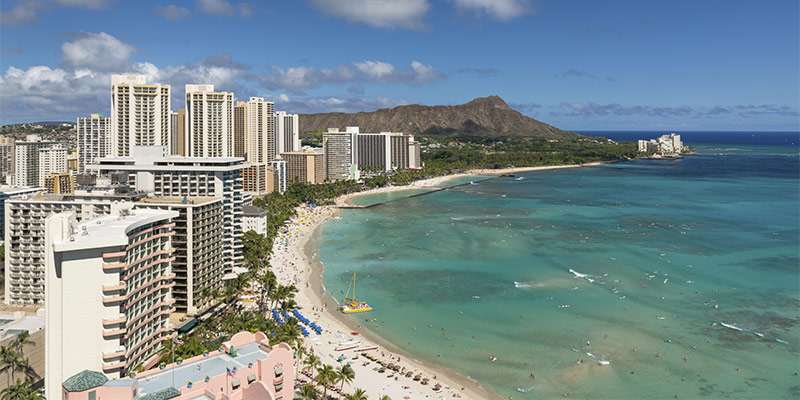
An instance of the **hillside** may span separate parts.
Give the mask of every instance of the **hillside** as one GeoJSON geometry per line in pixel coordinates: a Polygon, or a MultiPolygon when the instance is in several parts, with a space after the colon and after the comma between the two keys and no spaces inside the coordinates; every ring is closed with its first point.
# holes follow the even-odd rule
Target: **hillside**
{"type": "Polygon", "coordinates": [[[468,103],[452,106],[432,106],[414,105],[400,106],[390,109],[380,109],[374,112],[302,114],[300,118],[300,132],[304,133],[331,127],[343,129],[347,126],[359,126],[361,132],[376,132],[389,131],[428,135],[443,134],[495,135],[554,138],[574,137],[576,134],[564,131],[515,111],[498,95],[474,99],[468,103]]]}

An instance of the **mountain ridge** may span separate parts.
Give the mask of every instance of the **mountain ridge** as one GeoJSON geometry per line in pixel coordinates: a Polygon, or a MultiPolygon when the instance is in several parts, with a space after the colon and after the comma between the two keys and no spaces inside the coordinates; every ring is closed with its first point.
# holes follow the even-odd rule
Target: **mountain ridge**
{"type": "Polygon", "coordinates": [[[402,132],[410,134],[436,135],[441,134],[492,135],[554,138],[576,137],[575,133],[564,131],[513,110],[500,96],[494,95],[485,97],[480,97],[459,105],[445,105],[429,106],[414,104],[381,109],[372,112],[300,114],[300,133],[307,133],[320,129],[325,130],[330,127],[343,129],[347,126],[358,126],[361,132],[402,132]]]}

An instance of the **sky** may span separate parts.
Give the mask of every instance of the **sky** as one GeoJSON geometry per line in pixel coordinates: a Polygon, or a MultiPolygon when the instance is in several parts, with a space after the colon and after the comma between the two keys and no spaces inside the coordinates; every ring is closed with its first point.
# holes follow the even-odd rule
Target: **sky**
{"type": "Polygon", "coordinates": [[[94,113],[109,114],[111,73],[147,74],[148,83],[170,84],[172,88],[172,110],[184,107],[184,84],[214,84],[217,90],[232,91],[240,101],[255,95],[276,102],[276,109],[292,113],[369,111],[406,104],[452,105],[491,95],[499,95],[515,110],[560,128],[570,130],[652,130],[659,131],[734,130],[751,131],[800,130],[800,8],[798,0],[745,1],[741,0],[666,1],[524,0],[190,0],[186,1],[110,0],[3,0],[0,4],[0,120],[2,124],[49,120],[68,121],[94,113]]]}

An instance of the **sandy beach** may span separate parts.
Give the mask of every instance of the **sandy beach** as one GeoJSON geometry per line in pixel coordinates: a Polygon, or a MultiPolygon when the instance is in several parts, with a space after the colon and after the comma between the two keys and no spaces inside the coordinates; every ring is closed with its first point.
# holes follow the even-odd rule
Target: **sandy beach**
{"type": "Polygon", "coordinates": [[[318,247],[318,236],[314,232],[328,220],[337,216],[338,210],[333,206],[323,206],[315,208],[299,207],[292,223],[286,226],[285,233],[276,238],[271,264],[280,284],[296,284],[299,290],[295,299],[303,315],[324,329],[322,335],[311,335],[305,342],[305,346],[320,358],[323,363],[338,367],[342,363],[350,362],[356,373],[356,379],[344,388],[344,392],[351,394],[354,388],[364,389],[370,397],[377,398],[385,394],[394,399],[420,399],[443,398],[488,399],[499,397],[477,383],[459,375],[419,361],[393,347],[390,343],[361,330],[357,319],[345,315],[336,310],[336,300],[325,291],[322,282],[322,266],[314,253],[318,247]],[[404,374],[388,371],[381,373],[375,370],[381,365],[367,359],[355,350],[375,347],[369,354],[399,366],[404,374]],[[336,352],[337,343],[353,338],[360,341],[356,349],[336,352]],[[417,374],[431,381],[426,385],[412,379],[417,374]],[[441,391],[436,392],[432,389],[437,383],[441,385],[441,391]],[[412,377],[404,376],[408,371],[412,371],[412,377]],[[344,360],[338,361],[339,356],[345,356],[344,360]],[[351,332],[360,332],[352,336],[351,332]]]}
{"type": "Polygon", "coordinates": [[[429,399],[433,398],[500,399],[498,395],[476,382],[454,372],[417,360],[381,338],[361,329],[360,319],[344,315],[337,310],[338,302],[325,290],[322,280],[323,267],[316,254],[320,239],[317,231],[329,219],[338,217],[338,207],[350,205],[347,201],[358,196],[413,189],[438,188],[448,181],[459,177],[497,175],[528,171],[598,165],[603,163],[591,164],[500,169],[496,170],[472,170],[465,173],[443,176],[414,182],[405,186],[384,187],[341,196],[335,200],[336,206],[298,207],[296,215],[284,228],[275,240],[270,263],[279,283],[284,285],[295,284],[299,290],[295,299],[303,315],[324,329],[322,334],[308,337],[304,345],[325,363],[337,367],[342,363],[350,363],[356,373],[356,379],[344,388],[344,393],[351,393],[356,388],[364,389],[370,397],[375,398],[386,395],[393,399],[429,399]],[[382,373],[378,372],[379,364],[366,358],[357,350],[377,348],[368,352],[371,356],[400,366],[402,373],[387,371],[382,373]],[[361,340],[355,350],[336,351],[338,344],[349,339],[361,340]],[[418,375],[431,380],[425,385],[411,378],[418,375]],[[433,391],[435,384],[441,384],[441,391],[433,391]],[[412,372],[412,377],[404,376],[408,371],[412,372]]]}

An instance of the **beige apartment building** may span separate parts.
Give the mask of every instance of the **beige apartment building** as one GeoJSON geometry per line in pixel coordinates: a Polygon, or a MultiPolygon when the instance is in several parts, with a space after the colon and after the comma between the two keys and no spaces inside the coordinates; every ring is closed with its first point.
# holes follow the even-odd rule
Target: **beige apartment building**
{"type": "Polygon", "coordinates": [[[281,158],[286,161],[287,177],[288,182],[295,182],[295,181],[312,184],[319,184],[325,181],[324,171],[325,167],[324,162],[324,156],[323,152],[306,151],[301,152],[287,152],[281,153],[281,158]]]}
{"type": "Polygon", "coordinates": [[[264,99],[259,97],[251,97],[247,103],[246,117],[245,142],[246,160],[251,163],[260,163],[267,164],[275,158],[276,150],[275,124],[274,113],[274,103],[264,101],[264,99]]]}
{"type": "Polygon", "coordinates": [[[172,219],[174,235],[172,239],[172,246],[175,250],[172,265],[175,285],[172,290],[172,295],[175,300],[176,312],[194,315],[202,312],[213,305],[209,297],[203,296],[203,291],[222,290],[222,278],[224,271],[224,261],[222,248],[218,242],[223,233],[223,206],[221,197],[151,197],[142,199],[134,203],[137,209],[157,209],[177,212],[178,216],[172,219]]]}
{"type": "Polygon", "coordinates": [[[175,300],[170,296],[175,276],[171,269],[175,251],[171,244],[174,233],[172,219],[179,215],[174,211],[133,209],[133,203],[114,203],[110,215],[78,223],[75,212],[61,213],[48,217],[45,222],[45,264],[47,273],[45,297],[48,305],[45,320],[45,385],[47,399],[61,399],[61,384],[65,379],[86,369],[101,371],[108,377],[118,378],[141,365],[146,369],[152,367],[158,359],[157,352],[162,342],[170,340],[173,329],[168,316],[173,312],[175,300]]]}
{"type": "Polygon", "coordinates": [[[129,156],[133,146],[145,146],[160,145],[171,149],[171,130],[170,85],[146,84],[146,75],[111,75],[111,156],[129,156]]]}
{"type": "Polygon", "coordinates": [[[247,115],[248,102],[238,101],[234,107],[233,111],[234,117],[234,131],[233,135],[234,147],[234,152],[232,156],[246,158],[247,156],[246,149],[247,115]]]}
{"type": "Polygon", "coordinates": [[[252,163],[246,168],[242,169],[242,173],[243,191],[257,195],[267,194],[267,193],[271,192],[267,184],[267,165],[260,163],[252,163]]]}
{"type": "Polygon", "coordinates": [[[214,85],[206,84],[190,84],[185,87],[186,108],[185,125],[187,136],[185,154],[191,157],[233,157],[234,151],[233,136],[234,132],[233,99],[235,95],[231,92],[214,92],[214,85]]]}
{"type": "Polygon", "coordinates": [[[171,113],[171,154],[175,155],[186,156],[186,131],[185,127],[186,119],[186,109],[178,109],[177,112],[171,113]]]}
{"type": "Polygon", "coordinates": [[[47,193],[58,194],[70,194],[74,192],[75,182],[75,176],[68,172],[63,172],[59,173],[55,173],[51,174],[45,178],[45,186],[47,193]]]}

